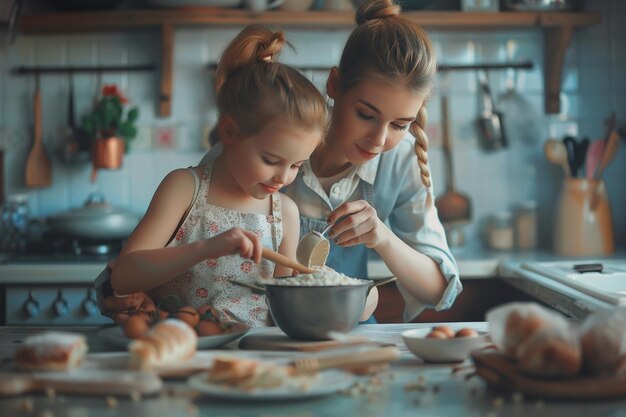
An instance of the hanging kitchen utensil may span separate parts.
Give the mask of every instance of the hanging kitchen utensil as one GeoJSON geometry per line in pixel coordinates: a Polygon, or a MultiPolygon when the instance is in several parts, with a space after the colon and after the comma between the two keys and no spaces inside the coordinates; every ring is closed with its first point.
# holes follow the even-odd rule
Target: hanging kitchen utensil
{"type": "Polygon", "coordinates": [[[50,161],[45,152],[42,141],[42,110],[40,84],[39,79],[39,75],[35,75],[34,112],[34,135],[33,144],[27,159],[26,165],[25,184],[28,187],[45,187],[50,185],[52,180],[52,170],[50,161]]]}
{"type": "Polygon", "coordinates": [[[80,129],[76,126],[74,112],[75,114],[75,107],[74,86],[73,75],[70,71],[68,81],[68,97],[67,120],[64,137],[59,147],[59,153],[61,158],[65,163],[72,164],[83,162],[87,162],[89,159],[89,152],[81,144],[80,129]]]}
{"type": "Polygon", "coordinates": [[[452,144],[449,129],[448,100],[446,94],[442,93],[441,103],[442,109],[442,128],[443,144],[442,144],[446,174],[446,191],[436,199],[435,204],[439,213],[440,220],[445,223],[456,222],[468,222],[471,218],[471,201],[467,195],[457,192],[455,187],[452,154],[452,144]]]}
{"type": "Polygon", "coordinates": [[[503,126],[503,115],[499,112],[495,111],[493,99],[489,85],[487,74],[484,70],[478,70],[479,89],[481,97],[480,101],[482,105],[478,121],[480,145],[487,150],[494,150],[503,148],[507,146],[507,141],[503,126]]]}

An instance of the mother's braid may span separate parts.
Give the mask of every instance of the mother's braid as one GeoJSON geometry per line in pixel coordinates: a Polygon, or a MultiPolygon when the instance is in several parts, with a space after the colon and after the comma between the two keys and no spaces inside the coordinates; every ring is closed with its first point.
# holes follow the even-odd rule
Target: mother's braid
{"type": "Polygon", "coordinates": [[[415,142],[414,149],[417,156],[421,180],[425,187],[429,189],[431,188],[430,170],[428,164],[428,154],[427,154],[429,143],[427,135],[425,131],[425,127],[427,120],[427,113],[426,106],[422,105],[414,122],[411,123],[410,128],[410,132],[415,138],[415,142]]]}

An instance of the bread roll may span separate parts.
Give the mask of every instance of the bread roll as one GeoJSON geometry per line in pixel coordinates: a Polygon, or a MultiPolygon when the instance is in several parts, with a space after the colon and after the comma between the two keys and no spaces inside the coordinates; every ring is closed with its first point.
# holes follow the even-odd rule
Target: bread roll
{"type": "Polygon", "coordinates": [[[131,367],[138,369],[147,370],[152,369],[156,367],[168,365],[188,359],[194,355],[197,347],[197,336],[194,330],[188,325],[180,320],[172,319],[168,319],[159,323],[152,328],[142,337],[130,343],[128,349],[131,354],[131,367]]]}
{"type": "Polygon", "coordinates": [[[558,377],[570,377],[576,375],[580,372],[582,363],[582,356],[579,342],[577,338],[574,334],[560,331],[555,328],[546,328],[537,332],[518,347],[516,356],[518,360],[520,368],[527,373],[535,376],[555,378],[558,377]]]}
{"type": "Polygon", "coordinates": [[[550,326],[550,324],[541,316],[534,311],[530,310],[513,310],[506,319],[504,337],[504,352],[508,355],[513,357],[517,356],[517,350],[524,342],[530,338],[537,332],[550,326]]]}
{"type": "Polygon", "coordinates": [[[15,361],[18,366],[24,369],[35,371],[64,371],[72,369],[80,365],[88,349],[84,335],[62,332],[48,332],[41,334],[27,337],[15,353],[15,361]]]}
{"type": "Polygon", "coordinates": [[[596,313],[586,318],[582,325],[581,345],[585,372],[594,375],[613,375],[620,374],[626,371],[626,334],[623,329],[626,329],[626,311],[619,309],[613,311],[602,313],[596,313]]]}

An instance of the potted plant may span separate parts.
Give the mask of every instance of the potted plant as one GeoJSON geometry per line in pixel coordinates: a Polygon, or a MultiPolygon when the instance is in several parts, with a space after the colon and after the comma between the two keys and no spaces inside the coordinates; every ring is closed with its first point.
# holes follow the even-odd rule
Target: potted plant
{"type": "Polygon", "coordinates": [[[103,85],[101,97],[96,103],[92,111],[84,116],[82,120],[82,129],[93,140],[92,157],[94,171],[99,168],[116,169],[121,167],[124,153],[129,149],[131,141],[136,137],[137,131],[135,124],[139,116],[139,110],[135,107],[125,111],[124,106],[129,102],[116,85],[103,85]]]}

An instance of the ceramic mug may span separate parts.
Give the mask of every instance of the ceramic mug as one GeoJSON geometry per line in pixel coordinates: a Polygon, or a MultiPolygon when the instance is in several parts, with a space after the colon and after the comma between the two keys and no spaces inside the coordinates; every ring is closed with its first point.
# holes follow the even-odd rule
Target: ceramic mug
{"type": "Polygon", "coordinates": [[[612,254],[614,250],[613,229],[610,205],[604,181],[576,178],[569,178],[564,184],[557,206],[555,224],[554,244],[555,252],[561,255],[572,256],[596,256],[612,254]]]}
{"type": "Polygon", "coordinates": [[[267,10],[280,6],[283,2],[283,0],[244,0],[244,4],[245,8],[255,14],[261,13],[267,10]]]}

